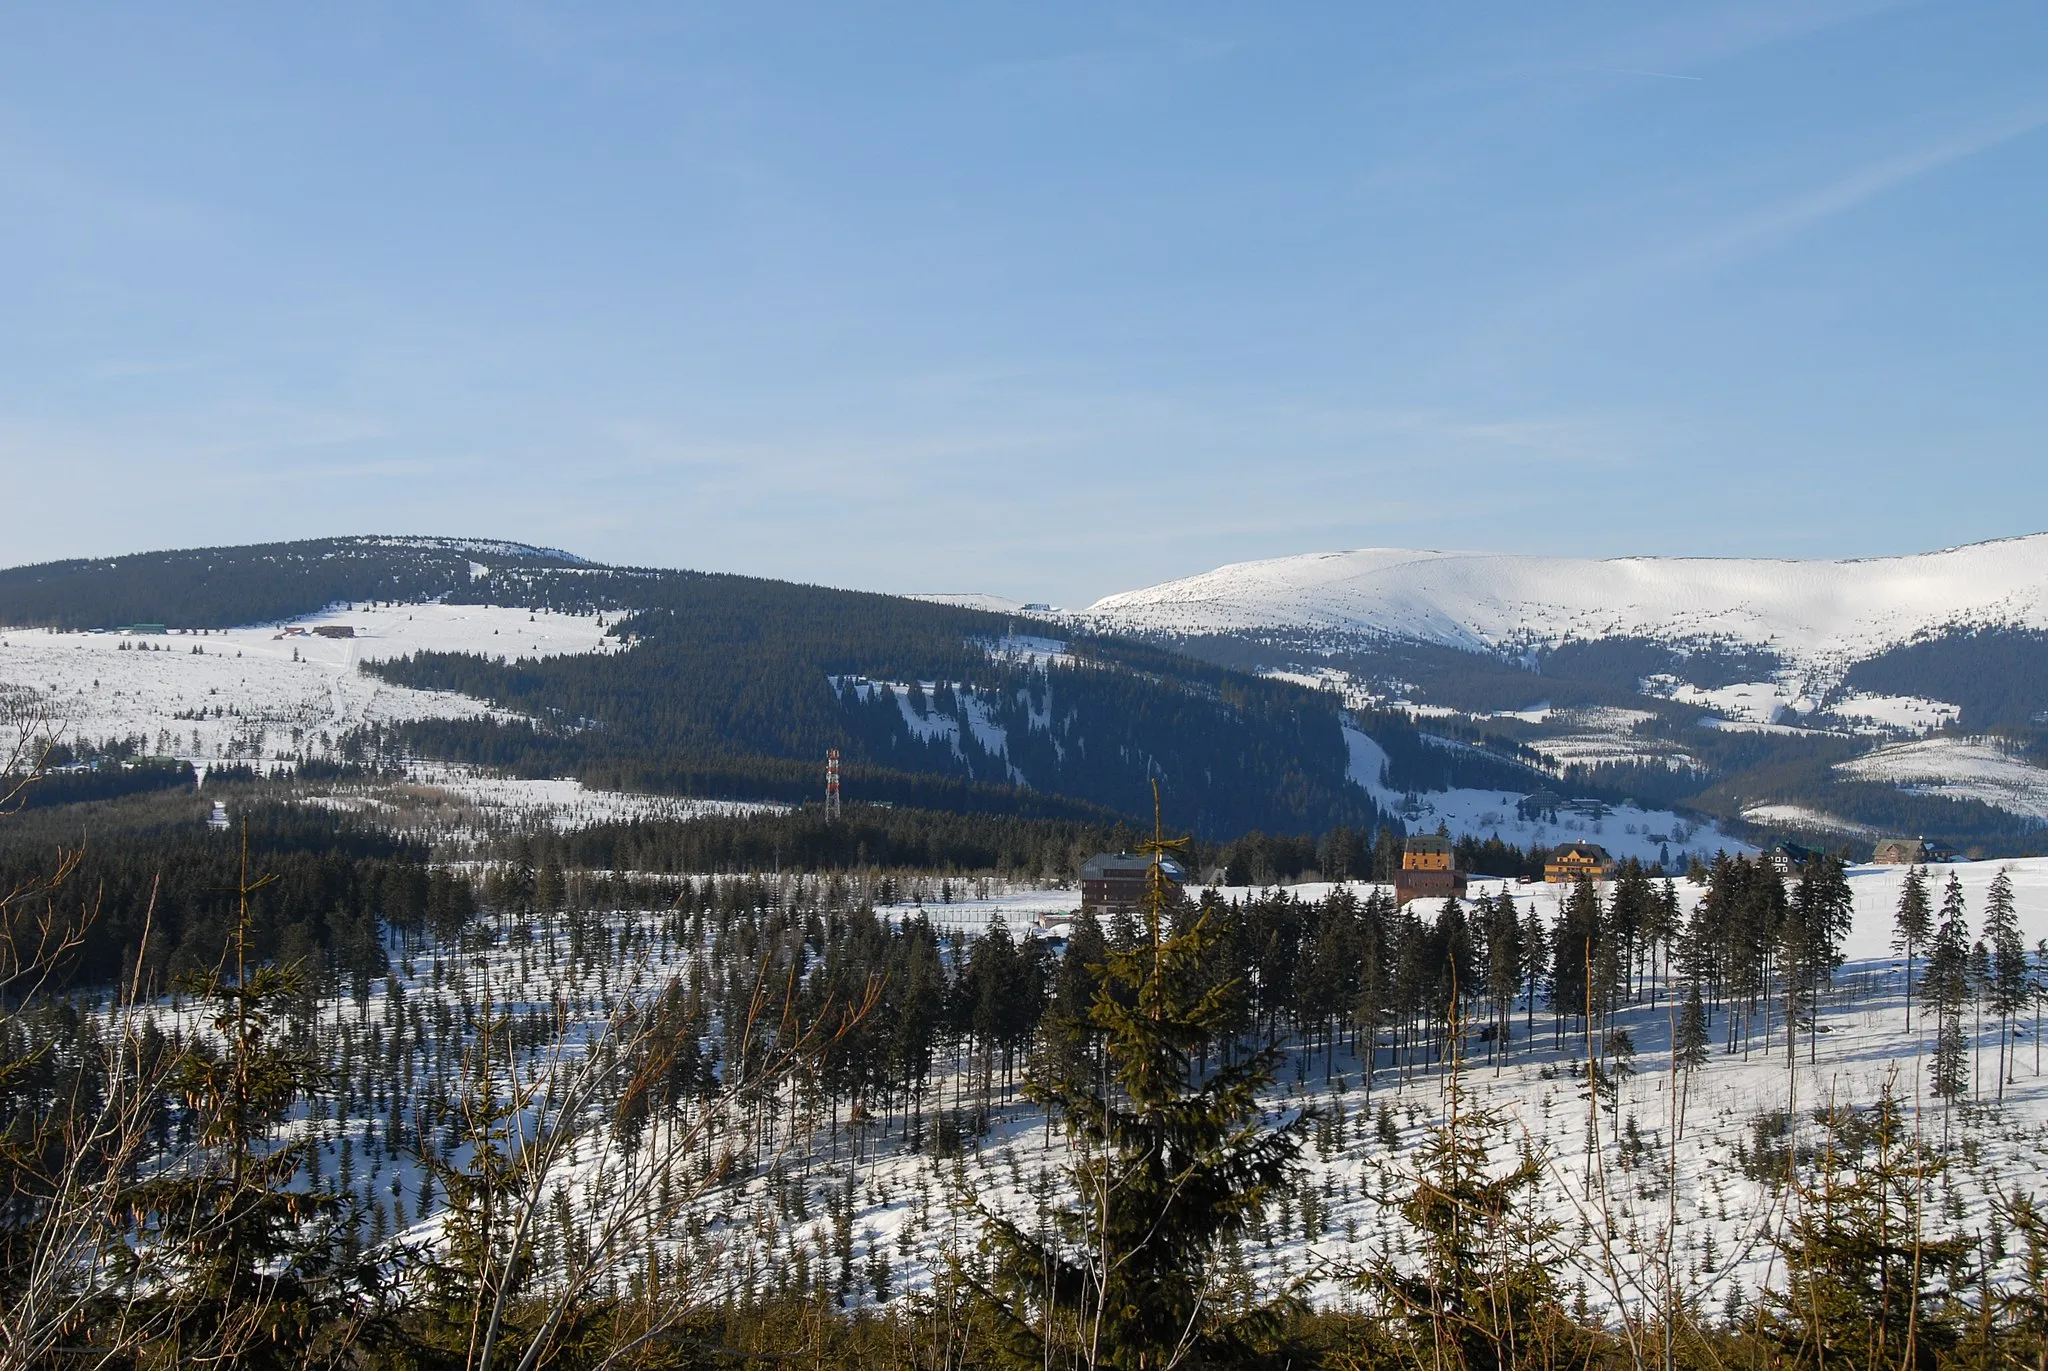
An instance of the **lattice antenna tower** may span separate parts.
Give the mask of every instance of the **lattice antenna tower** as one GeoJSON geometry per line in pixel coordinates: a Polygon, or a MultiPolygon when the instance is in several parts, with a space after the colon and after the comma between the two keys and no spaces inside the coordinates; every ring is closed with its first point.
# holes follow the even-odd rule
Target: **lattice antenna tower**
{"type": "Polygon", "coordinates": [[[826,817],[830,820],[836,820],[841,814],[840,752],[836,749],[831,749],[827,753],[825,795],[826,817]]]}

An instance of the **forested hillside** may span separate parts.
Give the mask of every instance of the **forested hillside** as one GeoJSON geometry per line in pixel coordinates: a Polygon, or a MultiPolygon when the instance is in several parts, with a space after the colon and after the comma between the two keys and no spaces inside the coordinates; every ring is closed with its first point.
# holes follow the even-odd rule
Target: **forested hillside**
{"type": "Polygon", "coordinates": [[[615,631],[635,645],[626,654],[506,661],[469,654],[416,654],[371,668],[396,685],[461,692],[538,719],[537,725],[439,721],[410,725],[398,735],[399,746],[538,774],[570,772],[602,786],[794,801],[819,795],[825,751],[842,750],[849,798],[1062,817],[1141,816],[1150,809],[1152,780],[1197,832],[1218,837],[1256,827],[1303,832],[1342,823],[1372,828],[1381,817],[1349,778],[1336,706],[1316,693],[1108,639],[1070,644],[1070,660],[1033,664],[990,653],[988,644],[1010,626],[995,616],[901,599],[723,576],[650,579],[637,589],[659,603],[623,620],[615,631]]]}
{"type": "MultiPolygon", "coordinates": [[[[460,693],[506,710],[495,718],[444,718],[432,709],[368,721],[343,742],[346,757],[427,757],[495,766],[528,776],[574,776],[601,788],[793,803],[820,797],[827,750],[843,753],[847,799],[1095,823],[1150,814],[1153,781],[1197,832],[1221,839],[1252,828],[1294,833],[1380,825],[1382,815],[1351,780],[1336,704],[1326,696],[1139,644],[1098,636],[1068,642],[1059,626],[898,597],[719,574],[600,566],[525,545],[454,539],[352,538],[48,564],[0,573],[0,624],[81,630],[141,622],[212,631],[363,602],[492,606],[603,617],[620,652],[497,657],[439,649],[363,665],[393,685],[460,693]],[[1012,653],[1000,646],[1021,631],[1059,650],[1012,653]]],[[[82,672],[76,686],[99,692],[99,679],[82,672]]],[[[208,697],[208,713],[238,704],[208,697]]]]}
{"type": "Polygon", "coordinates": [[[2048,722],[2048,632],[2015,628],[1989,629],[1973,628],[1932,635],[1894,648],[1852,666],[1844,679],[1846,688],[1882,694],[1919,694],[1953,702],[1961,707],[1960,725],[1968,729],[2040,733],[2048,722]]]}

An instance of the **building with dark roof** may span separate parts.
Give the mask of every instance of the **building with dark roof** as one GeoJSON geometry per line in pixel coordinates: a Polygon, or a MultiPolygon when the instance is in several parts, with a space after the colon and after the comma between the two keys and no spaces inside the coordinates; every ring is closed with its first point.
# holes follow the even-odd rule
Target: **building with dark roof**
{"type": "Polygon", "coordinates": [[[1601,845],[1587,842],[1572,842],[1554,850],[1545,867],[1545,881],[1552,883],[1569,883],[1583,877],[1597,881],[1611,879],[1615,869],[1615,862],[1601,845]]]}
{"type": "MultiPolygon", "coordinates": [[[[1083,911],[1098,912],[1142,909],[1146,896],[1148,876],[1152,863],[1151,858],[1127,853],[1099,853],[1083,864],[1080,873],[1083,911]]],[[[1177,889],[1185,879],[1183,869],[1171,859],[1163,859],[1160,865],[1171,887],[1177,889]]]]}

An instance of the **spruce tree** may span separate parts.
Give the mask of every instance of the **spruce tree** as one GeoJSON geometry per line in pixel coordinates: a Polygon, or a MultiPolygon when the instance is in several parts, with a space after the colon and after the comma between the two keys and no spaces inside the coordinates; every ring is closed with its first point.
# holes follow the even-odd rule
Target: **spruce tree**
{"type": "Polygon", "coordinates": [[[1589,1012],[1589,1000],[1595,1005],[1604,1002],[1603,987],[1590,981],[1596,969],[1601,943],[1601,901],[1591,881],[1581,874],[1567,897],[1550,942],[1552,957],[1550,996],[1558,1042],[1562,1044],[1564,1018],[1582,1018],[1589,1012]]]}
{"type": "Polygon", "coordinates": [[[1403,1362],[1413,1367],[1497,1371],[1517,1366],[1575,1365],[1574,1345],[1584,1338],[1566,1317],[1550,1251],[1558,1230],[1533,1201],[1544,1174],[1543,1158],[1523,1143],[1505,1170],[1493,1164],[1491,1152],[1511,1137],[1506,1121],[1496,1113],[1471,1107],[1454,1049],[1443,1120],[1425,1131],[1399,1210],[1415,1242],[1400,1255],[1384,1252],[1355,1278],[1385,1317],[1403,1362]]]}
{"type": "Polygon", "coordinates": [[[1549,933],[1533,899],[1522,924],[1523,961],[1526,968],[1525,984],[1525,1040],[1533,1042],[1533,1013],[1538,993],[1546,984],[1545,969],[1549,964],[1551,953],[1549,933]]]}
{"type": "Polygon", "coordinates": [[[1842,963],[1842,947],[1854,924],[1854,901],[1841,860],[1820,854],[1805,862],[1793,902],[1805,928],[1805,958],[1821,984],[1831,984],[1833,973],[1842,963]]]}
{"type": "Polygon", "coordinates": [[[530,1176],[531,1153],[521,1146],[522,1103],[510,1070],[513,1018],[486,998],[468,1025],[473,1035],[463,1066],[462,1095],[454,1111],[456,1151],[444,1154],[423,1143],[419,1158],[445,1197],[444,1244],[428,1266],[428,1297],[423,1332],[426,1345],[471,1364],[488,1360],[515,1325],[510,1317],[535,1275],[532,1241],[519,1219],[530,1176]]]}
{"type": "Polygon", "coordinates": [[[1207,910],[1174,932],[1167,927],[1173,893],[1161,864],[1184,844],[1163,839],[1155,825],[1142,942],[1110,951],[1092,1011],[1111,1079],[1107,1086],[1033,1077],[1028,1088],[1062,1117],[1078,1156],[1067,1170],[1067,1202],[1030,1225],[984,1215],[995,1269],[979,1293],[1019,1364],[1139,1369],[1240,1362],[1279,1342],[1293,1299],[1233,1301],[1222,1287],[1218,1259],[1296,1167],[1308,1119],[1300,1115],[1276,1128],[1261,1124],[1257,1091],[1272,1081],[1278,1050],[1269,1046],[1198,1076],[1196,1056],[1227,1027],[1233,986],[1214,984],[1203,974],[1219,934],[1207,910]]]}
{"type": "Polygon", "coordinates": [[[1905,963],[1905,1029],[1910,1033],[1915,950],[1928,943],[1933,933],[1932,911],[1924,872],[1917,865],[1910,867],[1903,883],[1899,902],[1895,913],[1893,947],[1903,955],[1905,963]]]}
{"type": "Polygon", "coordinates": [[[1368,896],[1361,909],[1361,952],[1357,996],[1352,1009],[1353,1030],[1363,1038],[1363,1058],[1367,1101],[1369,1106],[1378,1060],[1379,1033],[1388,1016],[1391,1000],[1389,957],[1389,918],[1391,911],[1390,896],[1376,888],[1368,896]]]}
{"type": "Polygon", "coordinates": [[[1987,891],[1983,932],[1991,947],[1993,961],[1991,995],[1992,1005],[1999,1016],[2001,1029],[1999,1063],[1998,1096],[2002,1101],[2005,1086],[2012,1077],[2011,1026],[2013,1017],[2023,1011],[2031,994],[2027,949],[2018,924],[2009,870],[2001,869],[1987,891]]]}
{"type": "Polygon", "coordinates": [[[2033,1073],[2037,1078],[2041,1071],[2041,1046],[2043,1034],[2043,1010],[2048,1007],[2048,938],[2037,940],[2032,956],[2030,988],[2035,1020],[2033,1037],[2034,1053],[2033,1073]]]}
{"type": "Polygon", "coordinates": [[[1492,1022],[1494,1039],[1492,1055],[1496,1062],[1503,1060],[1510,1040],[1514,1003],[1525,973],[1525,954],[1521,927],[1512,896],[1504,888],[1494,901],[1481,906],[1486,942],[1486,982],[1493,1008],[1492,1022]]]}
{"type": "Polygon", "coordinates": [[[1090,1017],[1101,983],[1102,968],[1108,956],[1109,947],[1094,913],[1084,911],[1072,924],[1064,954],[1039,1031],[1039,1049],[1033,1072],[1039,1079],[1064,1082],[1072,1089],[1083,1090],[1098,1075],[1096,1045],[1099,1034],[1090,1017]]]}
{"type": "Polygon", "coordinates": [[[1993,1200],[1993,1213],[2021,1239],[2018,1279],[2001,1282],[1995,1291],[2004,1331],[2019,1356],[2012,1356],[2010,1364],[2018,1364],[2026,1353],[2033,1353],[2038,1366],[2038,1349],[2048,1348],[2048,1214],[2030,1191],[1998,1194],[1993,1200]]]}
{"type": "Polygon", "coordinates": [[[1676,1093],[1674,1125],[1674,1135],[1682,1136],[1693,1075],[1707,1064],[1710,1038],[1709,1015],[1696,981],[1688,982],[1684,1003],[1673,1026],[1671,1053],[1672,1086],[1676,1093]]]}
{"type": "MultiPolygon", "coordinates": [[[[1359,990],[1360,943],[1356,904],[1349,892],[1340,888],[1324,901],[1322,913],[1306,946],[1298,979],[1301,1022],[1305,1035],[1310,1028],[1324,1034],[1324,1077],[1329,1081],[1334,1069],[1335,1024],[1356,1001],[1359,990]]],[[[1314,1043],[1311,1038],[1303,1042],[1304,1050],[1313,1052],[1314,1043]]]]}
{"type": "Polygon", "coordinates": [[[1982,1021],[1984,1004],[1993,992],[1993,962],[1990,949],[1981,937],[1972,947],[1969,960],[1968,986],[1974,1021],[1970,1035],[1972,1068],[1972,1098],[1981,1098],[1982,1021]]]}
{"type": "Polygon", "coordinates": [[[1969,1084],[1967,1041],[1962,1021],[1969,998],[1969,937],[1964,899],[1958,878],[1951,872],[1943,898],[1940,921],[1933,938],[1923,990],[1938,1019],[1932,1083],[1934,1093],[1949,1104],[1967,1092],[1969,1084]]]}
{"type": "Polygon", "coordinates": [[[1869,1139],[1859,1147],[1833,1137],[1818,1159],[1819,1175],[1799,1187],[1799,1200],[1777,1240],[1787,1271],[1786,1288],[1768,1296],[1766,1329],[1791,1366],[1823,1371],[1828,1367],[1880,1367],[1931,1371],[1957,1340],[1959,1311],[1952,1287],[1969,1273],[1969,1239],[1930,1230],[1925,1210],[1945,1164],[1909,1134],[1902,1104],[1888,1081],[1875,1107],[1857,1129],[1869,1139]]]}
{"type": "Polygon", "coordinates": [[[143,1227],[138,1235],[145,1305],[160,1307],[171,1333],[149,1355],[170,1364],[220,1363],[259,1368],[300,1364],[307,1349],[345,1337],[349,1321],[338,1318],[351,1291],[336,1222],[341,1206],[309,1184],[301,1185],[314,1145],[309,1139],[279,1142],[274,1130],[323,1076],[311,1057],[291,1040],[283,1021],[300,996],[302,972],[295,966],[253,965],[249,956],[250,897],[273,883],[273,877],[250,880],[245,821],[236,919],[222,964],[184,978],[183,986],[203,1008],[219,1047],[203,1041],[184,1050],[171,1073],[172,1087],[191,1123],[196,1146],[137,1187],[132,1203],[143,1227]]]}
{"type": "Polygon", "coordinates": [[[1673,881],[1667,877],[1659,884],[1644,931],[1650,959],[1648,971],[1651,989],[1651,1003],[1653,1007],[1658,1003],[1661,977],[1658,959],[1661,950],[1667,973],[1671,947],[1681,932],[1680,901],[1673,881]]]}
{"type": "Polygon", "coordinates": [[[1708,1016],[1697,983],[1692,981],[1687,987],[1686,997],[1675,1028],[1672,1048],[1675,1065],[1689,1072],[1704,1066],[1708,1057],[1709,1029],[1708,1016]]]}

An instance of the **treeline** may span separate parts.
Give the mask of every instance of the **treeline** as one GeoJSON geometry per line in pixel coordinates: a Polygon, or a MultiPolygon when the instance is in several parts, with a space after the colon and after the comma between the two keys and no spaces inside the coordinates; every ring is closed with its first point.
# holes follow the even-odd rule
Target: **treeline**
{"type": "Polygon", "coordinates": [[[1128,824],[1096,824],[1001,815],[849,805],[839,820],[828,820],[820,804],[789,811],[700,816],[680,821],[641,820],[517,834],[498,844],[497,856],[513,866],[665,873],[770,872],[778,871],[847,872],[914,869],[936,873],[990,872],[1005,876],[1057,879],[1074,875],[1080,863],[1100,851],[1128,851],[1139,836],[1128,824]]]}
{"type": "MultiPolygon", "coordinates": [[[[1073,880],[1085,860],[1100,852],[1131,852],[1143,836],[1130,822],[1098,823],[855,805],[832,821],[814,804],[802,809],[599,824],[566,831],[546,829],[509,835],[492,845],[492,859],[518,867],[685,873],[908,870],[1049,880],[1073,880]]],[[[1183,854],[1193,879],[1217,875],[1225,885],[1266,886],[1303,879],[1391,881],[1400,868],[1403,834],[1386,826],[1370,831],[1339,825],[1321,834],[1271,834],[1255,830],[1223,844],[1191,840],[1183,854]]],[[[1467,836],[1455,843],[1461,870],[1498,875],[1541,875],[1548,849],[1523,851],[1495,837],[1483,840],[1467,836]]]]}
{"type": "Polygon", "coordinates": [[[232,806],[229,828],[210,828],[211,802],[186,795],[156,795],[88,807],[23,811],[0,828],[0,891],[18,893],[0,909],[0,935],[15,966],[31,962],[51,926],[77,925],[80,939],[58,968],[67,986],[108,986],[140,976],[140,984],[166,988],[177,975],[219,964],[234,925],[246,827],[250,867],[273,878],[248,933],[248,954],[256,960],[306,963],[324,983],[363,986],[388,970],[381,927],[434,928],[451,937],[469,921],[475,903],[466,878],[430,868],[426,847],[330,811],[277,803],[232,806]],[[48,889],[51,874],[63,870],[63,884],[48,889]]]}
{"type": "MultiPolygon", "coordinates": [[[[1133,851],[1143,833],[1129,822],[1090,823],[1019,816],[853,805],[832,821],[818,804],[793,810],[703,815],[681,820],[639,820],[598,824],[567,831],[548,829],[511,834],[492,845],[493,859],[519,866],[682,874],[790,870],[845,872],[882,869],[975,873],[1040,880],[1073,879],[1090,855],[1133,851]]],[[[1319,834],[1282,834],[1253,830],[1222,844],[1191,839],[1184,855],[1192,878],[1232,886],[1270,886],[1314,879],[1392,883],[1400,869],[1405,835],[1393,826],[1368,830],[1339,824],[1319,834]]],[[[1542,879],[1552,849],[1538,844],[1525,849],[1500,839],[1466,834],[1452,841],[1456,869],[1478,876],[1542,879]]]]}
{"type": "Polygon", "coordinates": [[[191,790],[197,782],[193,767],[188,762],[165,759],[150,759],[131,762],[114,761],[72,768],[54,764],[20,794],[20,802],[24,808],[44,808],[107,800],[165,790],[191,790]]]}
{"type": "Polygon", "coordinates": [[[1572,796],[1625,799],[1643,807],[1673,809],[1690,806],[1711,781],[1708,773],[1685,766],[1673,766],[1659,760],[1631,760],[1568,765],[1563,771],[1558,789],[1572,796]]]}
{"type": "MultiPolygon", "coordinates": [[[[516,775],[539,778],[573,775],[593,788],[651,794],[759,801],[793,805],[819,800],[824,786],[822,759],[745,755],[681,756],[613,748],[609,740],[564,736],[519,720],[420,720],[359,729],[341,739],[336,750],[347,766],[401,767],[407,758],[427,757],[501,769],[516,775]]],[[[1110,810],[1059,794],[941,774],[913,773],[857,761],[842,764],[844,791],[853,801],[987,814],[1114,823],[1120,816],[1110,810]]]]}

